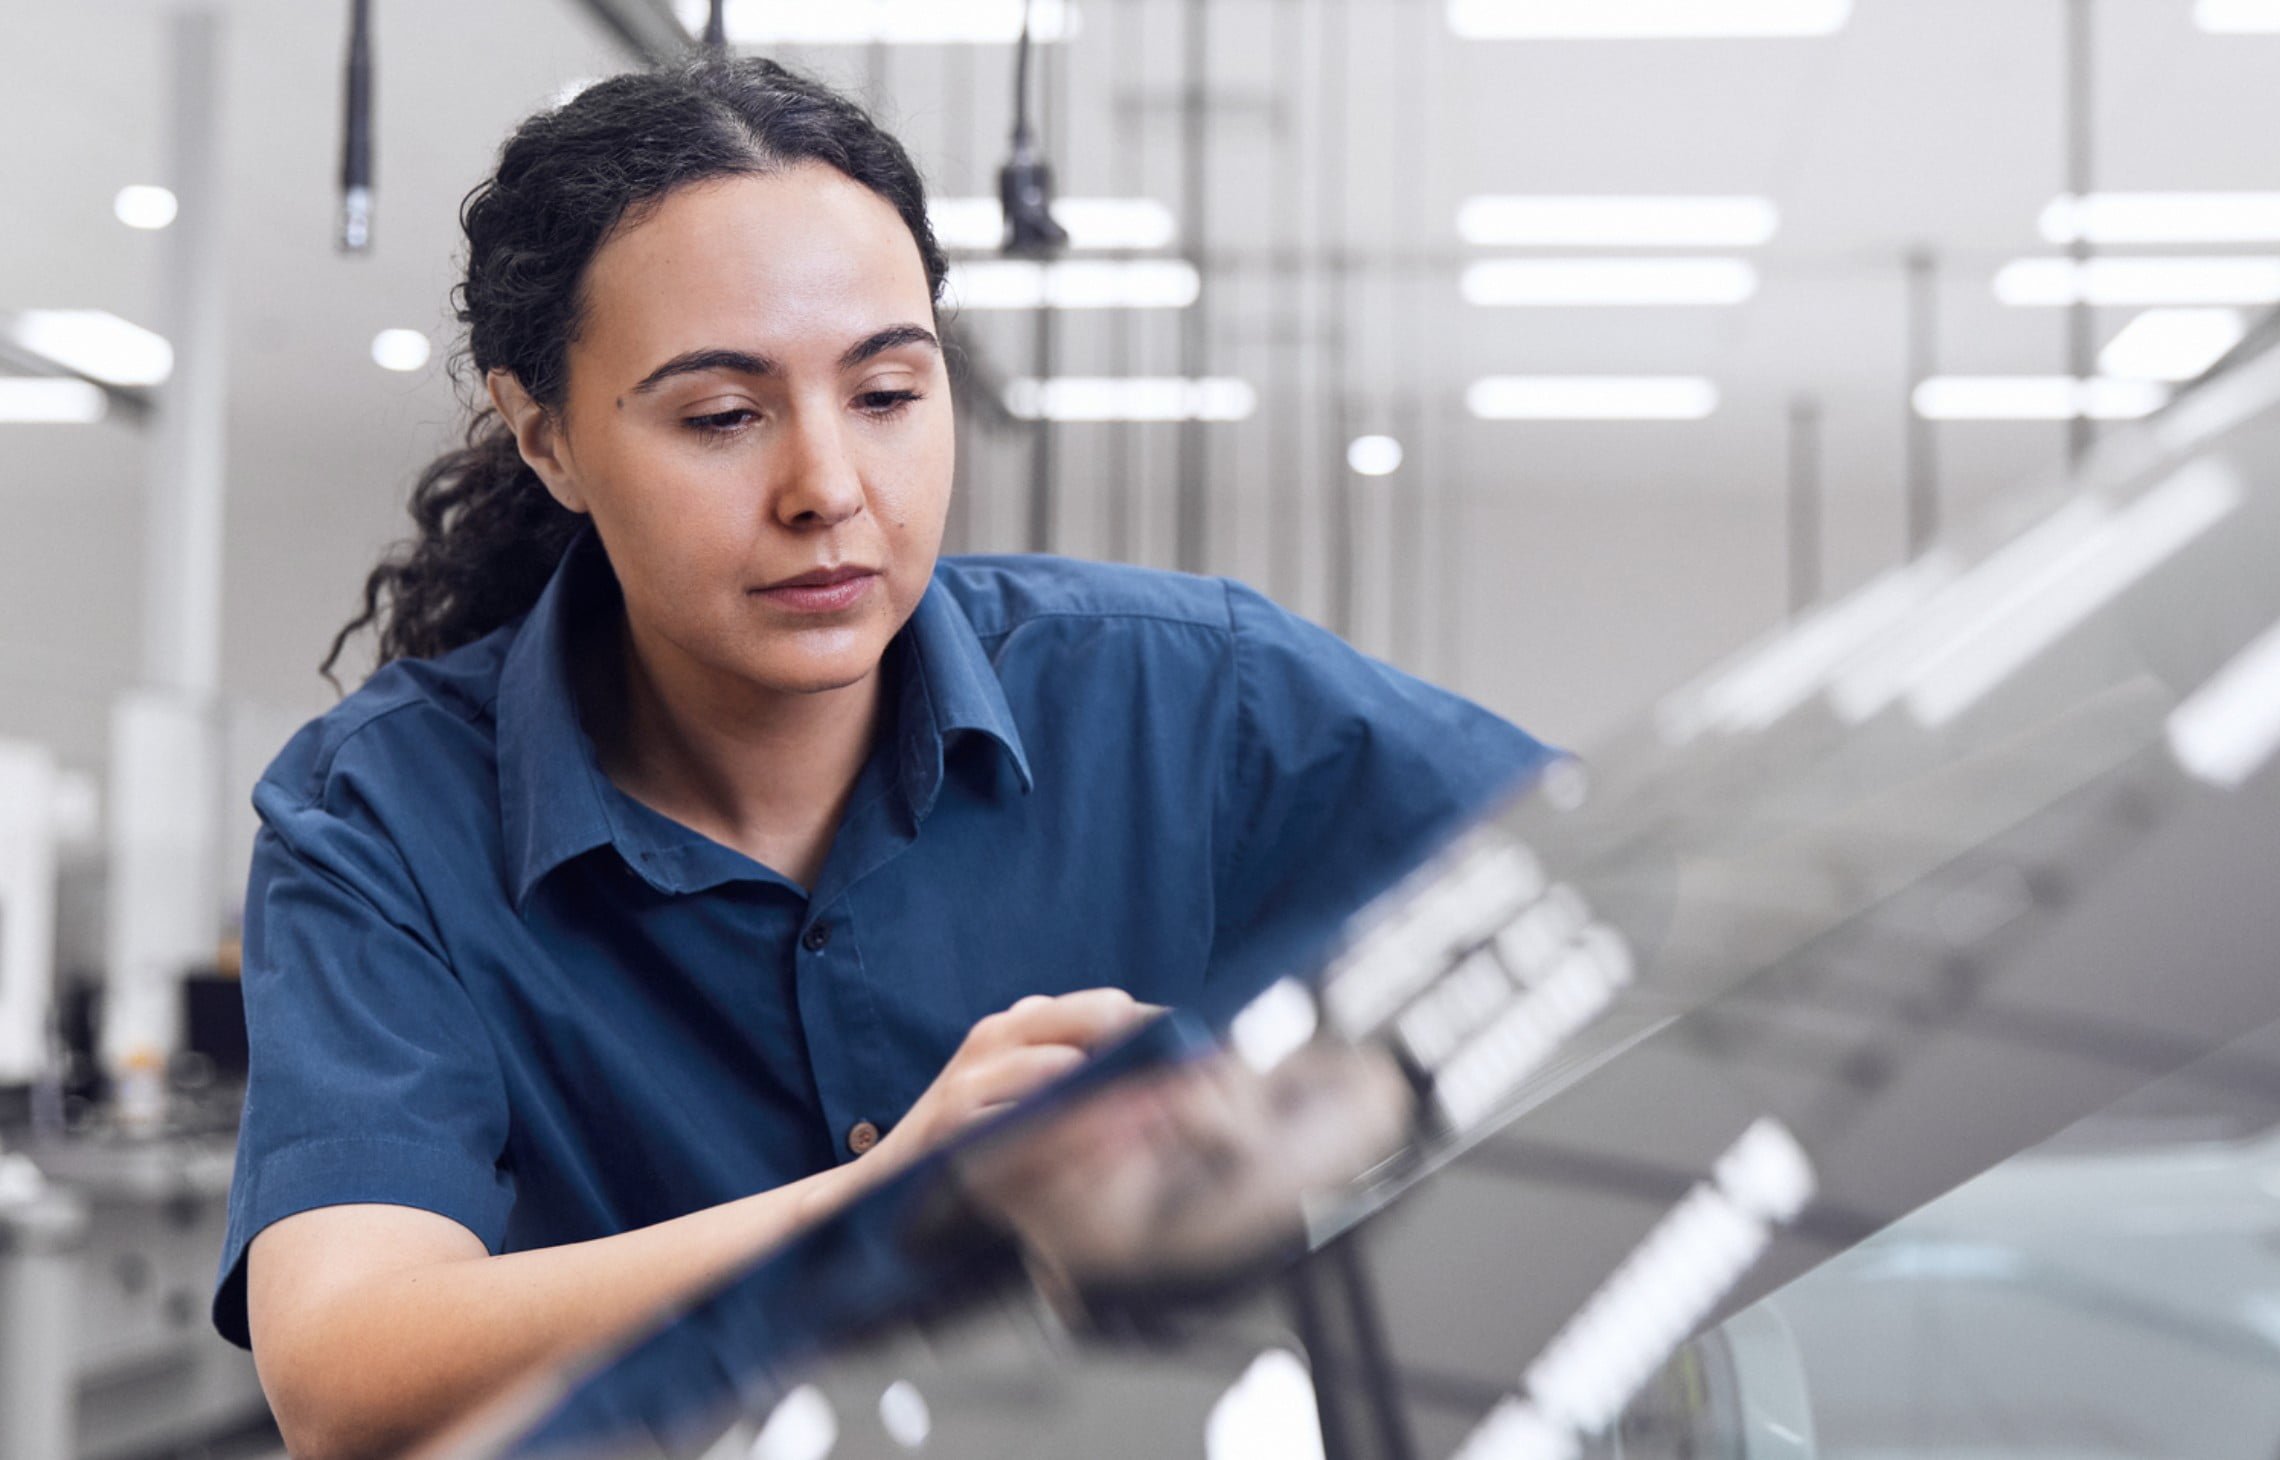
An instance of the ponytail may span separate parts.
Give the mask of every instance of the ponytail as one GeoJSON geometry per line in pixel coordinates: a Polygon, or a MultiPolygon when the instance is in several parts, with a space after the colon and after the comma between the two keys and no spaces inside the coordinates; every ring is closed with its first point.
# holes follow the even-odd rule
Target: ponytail
{"type": "Polygon", "coordinates": [[[421,474],[408,503],[418,536],[400,544],[366,577],[360,611],[335,637],[320,670],[329,679],[350,637],[377,622],[377,667],[399,658],[433,657],[470,642],[513,620],[533,605],[585,520],[557,504],[520,455],[513,435],[493,411],[484,411],[471,423],[465,445],[438,458],[421,474]]]}

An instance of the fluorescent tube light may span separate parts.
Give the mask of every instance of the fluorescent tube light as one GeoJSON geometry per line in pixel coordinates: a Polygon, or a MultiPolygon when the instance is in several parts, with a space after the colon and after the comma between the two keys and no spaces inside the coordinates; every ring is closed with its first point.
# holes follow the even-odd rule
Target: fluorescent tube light
{"type": "Polygon", "coordinates": [[[1467,388],[1467,406],[1477,418],[1496,420],[1699,420],[1712,415],[1720,398],[1715,383],[1700,377],[1593,377],[1508,376],[1477,379],[1467,388]]]}
{"type": "Polygon", "coordinates": [[[1850,17],[1851,0],[1450,0],[1447,15],[1452,32],[1467,39],[1590,39],[1745,38],[1830,35],[1842,29],[1850,17]]]}
{"type": "Polygon", "coordinates": [[[1234,421],[1248,418],[1256,410],[1257,392],[1247,381],[1229,378],[1125,377],[1056,377],[1041,381],[1027,377],[1008,382],[1004,397],[1008,410],[1019,419],[1067,422],[1107,422],[1234,421]]]}
{"type": "Polygon", "coordinates": [[[2102,608],[2230,515],[2245,499],[2240,483],[2226,470],[2205,463],[2183,471],[2118,512],[2041,575],[2021,585],[2010,601],[1967,629],[1926,671],[1908,693],[1906,705],[1921,725],[1935,729],[1948,724],[2102,608]]]}
{"type": "MultiPolygon", "coordinates": [[[[1152,198],[1064,198],[1052,202],[1053,218],[1068,231],[1072,248],[1096,250],[1144,250],[1168,246],[1176,238],[1176,222],[1170,209],[1152,198]]],[[[947,250],[997,250],[1004,241],[1004,221],[1000,201],[989,197],[948,197],[929,200],[929,216],[939,244],[947,250]]]]}
{"type": "Polygon", "coordinates": [[[1403,448],[1397,439],[1384,435],[1366,435],[1354,439],[1348,446],[1347,459],[1351,471],[1364,476],[1386,476],[1398,469],[1404,458],[1403,448]]]}
{"type": "Polygon", "coordinates": [[[425,334],[416,330],[396,328],[379,331],[372,341],[371,354],[375,363],[387,370],[399,372],[417,371],[427,363],[431,354],[431,343],[425,334]]]}
{"type": "Polygon", "coordinates": [[[2228,789],[2242,784],[2280,749],[2280,624],[2275,624],[2225,665],[2168,716],[2166,727],[2168,741],[2178,765],[2202,780],[2228,789]]]}
{"type": "Polygon", "coordinates": [[[2152,244],[2244,243],[2280,241],[2280,192],[2116,192],[2058,196],[2043,209],[2037,222],[2042,236],[2051,243],[2152,244]]]}
{"type": "Polygon", "coordinates": [[[1044,265],[1026,260],[972,260],[952,265],[945,293],[953,309],[1032,309],[1047,305],[1062,309],[1113,308],[1181,308],[1193,305],[1200,292],[1200,278],[1194,266],[1183,260],[1063,260],[1044,265]]]}
{"type": "Polygon", "coordinates": [[[69,378],[33,377],[0,377],[0,423],[88,424],[102,420],[108,403],[101,388],[87,381],[69,378]]]}
{"type": "Polygon", "coordinates": [[[1465,243],[1483,246],[1754,246],[1772,239],[1778,227],[1778,210],[1768,198],[1743,196],[1638,196],[1486,195],[1467,198],[1459,209],[1457,227],[1465,243]]]}
{"type": "Polygon", "coordinates": [[[2098,378],[2079,380],[2063,376],[1935,376],[1922,381],[1911,394],[1916,413],[1930,420],[2061,421],[2082,417],[2098,420],[2128,420],[2141,418],[2160,408],[2168,400],[2168,389],[2153,381],[2098,378]]]}
{"type": "MultiPolygon", "coordinates": [[[[1012,43],[1020,36],[1024,0],[778,0],[728,0],[723,18],[731,45],[802,45],[1012,43]]],[[[1031,20],[1031,39],[1040,43],[1063,41],[1077,33],[1077,8],[1065,0],[1035,0],[1031,20]]],[[[676,0],[676,13],[692,35],[700,33],[708,17],[708,0],[676,0]]]]}
{"type": "Polygon", "coordinates": [[[2199,378],[2245,337],[2246,324],[2242,314],[2234,309],[2151,309],[2133,319],[2109,342],[2099,356],[2099,367],[2104,376],[2128,379],[2180,382],[2199,378]]]}
{"type": "Polygon", "coordinates": [[[2280,257],[2123,257],[2078,261],[2062,258],[2026,258],[2006,264],[1993,281],[1996,298],[2005,305],[2033,307],[2064,306],[2080,303],[2105,306],[2200,305],[2251,305],[2280,303],[2280,257]]]}
{"type": "Polygon", "coordinates": [[[2280,0],[2197,0],[2194,13],[2195,23],[2203,31],[2214,33],[2250,33],[2271,34],[2280,33],[2280,0]]]}
{"type": "Polygon", "coordinates": [[[173,353],[168,340],[113,314],[98,310],[28,310],[16,316],[10,331],[17,344],[77,374],[118,386],[148,386],[163,382],[171,372],[173,353]]]}
{"type": "Polygon", "coordinates": [[[114,199],[114,214],[120,222],[130,227],[143,230],[160,230],[171,224],[178,214],[178,200],[172,190],[156,185],[130,185],[119,190],[114,199]]]}
{"type": "Polygon", "coordinates": [[[1495,307],[1730,305],[1745,301],[1757,290],[1757,274],[1746,261],[1724,258],[1487,259],[1466,266],[1459,285],[1468,304],[1495,307]]]}

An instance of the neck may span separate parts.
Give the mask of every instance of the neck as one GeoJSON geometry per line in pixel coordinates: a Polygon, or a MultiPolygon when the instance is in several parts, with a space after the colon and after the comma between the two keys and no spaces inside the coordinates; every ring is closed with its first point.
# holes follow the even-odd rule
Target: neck
{"type": "Polygon", "coordinates": [[[630,624],[621,624],[617,715],[596,717],[604,770],[621,789],[665,815],[747,855],[805,887],[812,889],[878,729],[882,675],[877,668],[859,682],[835,689],[804,693],[767,689],[688,661],[668,646],[648,644],[630,624]]]}

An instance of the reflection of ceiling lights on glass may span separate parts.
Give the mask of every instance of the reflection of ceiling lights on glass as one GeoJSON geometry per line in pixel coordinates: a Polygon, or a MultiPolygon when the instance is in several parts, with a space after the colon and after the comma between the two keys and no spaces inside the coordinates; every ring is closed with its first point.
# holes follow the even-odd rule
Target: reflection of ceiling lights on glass
{"type": "Polygon", "coordinates": [[[1019,260],[976,260],[952,265],[946,287],[946,300],[953,309],[1032,309],[1047,305],[1061,309],[1116,308],[1183,308],[1194,304],[1200,292],[1200,277],[1192,264],[1179,260],[1064,260],[1048,264],[1019,260]]]}
{"type": "Polygon", "coordinates": [[[1731,305],[1752,297],[1759,283],[1754,268],[1743,260],[1720,258],[1672,259],[1609,258],[1605,259],[1488,259],[1467,265],[1459,281],[1464,299],[1473,305],[1513,307],[1704,305],[1731,305]]]}
{"type": "Polygon", "coordinates": [[[1467,406],[1477,418],[1497,420],[1698,420],[1710,416],[1719,404],[1719,393],[1713,381],[1697,377],[1593,377],[1508,376],[1479,378],[1467,388],[1467,406]]]}
{"type": "Polygon", "coordinates": [[[2242,243],[2280,240],[2280,192],[2132,192],[2058,196],[2042,210],[2037,224],[2043,238],[2052,243],[2159,244],[2242,243]]]}
{"type": "Polygon", "coordinates": [[[1594,39],[1739,38],[1829,35],[1844,28],[1852,10],[1851,0],[1449,0],[1448,24],[1456,35],[1470,39],[1594,39]]]}
{"type": "Polygon", "coordinates": [[[2108,343],[2098,358],[2102,375],[2127,379],[2181,382],[2199,378],[2243,338],[2246,326],[2243,315],[2235,309],[2151,309],[2133,319],[2108,343]]]}
{"type": "Polygon", "coordinates": [[[1932,420],[2064,421],[2078,417],[2100,420],[2128,420],[2146,416],[2166,403],[2169,391],[2153,381],[2097,378],[2079,380],[2063,376],[1955,376],[1934,376],[1918,384],[1911,397],[1917,414],[1932,420]]]}
{"type": "Polygon", "coordinates": [[[2000,302],[2011,306],[2048,307],[2085,303],[2101,306],[2197,305],[2253,305],[2280,302],[2280,257],[2122,257],[2079,261],[2063,258],[2026,258],[2007,263],[1996,275],[1993,291],[2000,302]]]}
{"type": "Polygon", "coordinates": [[[1404,458],[1403,448],[1398,440],[1389,436],[1372,434],[1356,438],[1349,444],[1347,459],[1350,469],[1361,476],[1388,476],[1399,468],[1404,458]]]}
{"type": "Polygon", "coordinates": [[[9,331],[17,344],[72,372],[117,386],[149,386],[163,382],[170,375],[174,355],[167,339],[108,312],[97,310],[30,310],[16,316],[9,331]]]}
{"type": "Polygon", "coordinates": [[[375,363],[387,370],[399,372],[417,371],[427,363],[431,354],[431,344],[424,332],[398,328],[379,331],[372,341],[371,354],[375,363]]]}
{"type": "Polygon", "coordinates": [[[175,194],[165,187],[154,185],[130,185],[119,190],[114,199],[114,214],[119,221],[129,227],[144,230],[163,229],[173,222],[178,212],[178,201],[175,194]]]}
{"type": "Polygon", "coordinates": [[[1778,211],[1769,199],[1745,196],[1596,196],[1522,195],[1470,197],[1460,207],[1456,226],[1465,243],[1484,246],[1577,245],[1694,247],[1753,246],[1770,240],[1778,228],[1778,211]]]}
{"type": "Polygon", "coordinates": [[[1004,398],[1008,410],[1019,419],[1067,422],[1107,422],[1234,421],[1248,418],[1256,409],[1257,393],[1247,381],[1232,378],[1120,377],[1058,377],[1040,381],[1023,377],[1008,383],[1004,398]]]}
{"type": "Polygon", "coordinates": [[[2229,788],[2242,784],[2280,749],[2280,624],[2273,625],[2231,660],[2171,713],[2165,725],[2172,753],[2183,768],[2206,781],[2229,788]]]}
{"type": "Polygon", "coordinates": [[[107,403],[101,388],[81,379],[25,377],[0,377],[0,423],[37,423],[82,424],[100,421],[105,415],[107,403]]]}
{"type": "MultiPolygon", "coordinates": [[[[1051,204],[1052,217],[1068,231],[1072,248],[1100,250],[1140,250],[1164,247],[1174,241],[1177,225],[1170,209],[1151,198],[1059,198],[1051,204]]],[[[997,250],[1004,242],[1005,229],[1001,203],[991,197],[937,197],[928,202],[929,217],[941,247],[953,250],[997,250]]]]}
{"type": "Polygon", "coordinates": [[[2195,23],[2202,30],[2215,33],[2280,33],[2280,0],[2197,0],[2194,13],[2195,23]]]}
{"type": "MultiPolygon", "coordinates": [[[[1024,0],[777,0],[728,0],[724,17],[728,38],[734,45],[906,43],[1012,43],[1020,36],[1024,0]]],[[[1071,38],[1079,28],[1076,7],[1067,0],[1034,0],[1031,16],[1031,40],[1045,44],[1071,38]]],[[[676,0],[676,14],[692,35],[701,33],[708,16],[708,0],[676,0]]]]}

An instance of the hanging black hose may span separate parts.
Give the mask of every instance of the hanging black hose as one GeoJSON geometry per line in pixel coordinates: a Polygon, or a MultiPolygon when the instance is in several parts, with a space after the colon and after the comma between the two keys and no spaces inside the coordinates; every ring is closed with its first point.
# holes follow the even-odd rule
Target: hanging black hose
{"type": "Polygon", "coordinates": [[[344,253],[363,253],[370,248],[373,205],[372,124],[373,98],[369,0],[351,0],[349,37],[344,88],[344,127],[340,177],[341,201],[337,247],[344,253]]]}
{"type": "Polygon", "coordinates": [[[708,53],[717,56],[725,55],[728,47],[725,19],[726,0],[710,0],[707,20],[702,39],[703,46],[708,53]]]}
{"type": "Polygon", "coordinates": [[[1024,0],[1022,29],[1018,40],[1014,103],[1015,115],[1009,158],[999,172],[999,191],[1005,226],[1003,253],[1015,257],[1044,259],[1056,255],[1068,244],[1068,233],[1051,215],[1052,174],[1050,165],[1036,144],[1030,126],[1028,105],[1031,40],[1030,3],[1024,0]]]}

